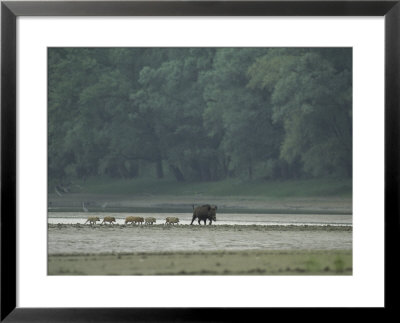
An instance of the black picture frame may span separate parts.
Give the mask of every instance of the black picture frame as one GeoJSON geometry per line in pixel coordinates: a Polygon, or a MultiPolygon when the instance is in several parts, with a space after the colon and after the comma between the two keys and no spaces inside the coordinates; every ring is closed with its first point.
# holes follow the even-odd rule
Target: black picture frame
{"type": "MultiPolygon", "coordinates": [[[[400,1],[320,1],[267,1],[71,1],[2,1],[1,6],[1,286],[1,322],[84,322],[88,321],[105,322],[140,322],[144,321],[161,322],[204,322],[238,321],[244,315],[252,317],[256,320],[267,309],[219,308],[208,309],[200,308],[20,308],[16,306],[17,293],[16,276],[16,242],[17,228],[16,213],[17,207],[16,192],[17,188],[16,167],[16,136],[17,132],[16,119],[16,19],[20,16],[384,16],[385,22],[385,254],[385,305],[383,309],[377,308],[379,318],[382,319],[382,310],[389,311],[396,310],[395,289],[399,284],[396,262],[398,255],[397,249],[400,225],[399,214],[399,139],[400,47],[400,1]]],[[[334,310],[327,309],[331,319],[336,315],[334,310]]],[[[279,315],[286,314],[282,309],[268,309],[279,311],[279,315]]]]}

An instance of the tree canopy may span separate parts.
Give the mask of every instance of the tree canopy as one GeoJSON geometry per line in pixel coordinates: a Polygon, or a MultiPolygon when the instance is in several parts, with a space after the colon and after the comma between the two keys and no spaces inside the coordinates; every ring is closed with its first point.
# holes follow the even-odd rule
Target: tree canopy
{"type": "Polygon", "coordinates": [[[252,179],[284,179],[329,176],[352,177],[352,48],[48,48],[48,159],[49,177],[60,181],[70,178],[85,178],[93,176],[106,176],[120,178],[133,178],[144,174],[160,178],[171,175],[178,181],[215,181],[233,177],[252,179]]]}

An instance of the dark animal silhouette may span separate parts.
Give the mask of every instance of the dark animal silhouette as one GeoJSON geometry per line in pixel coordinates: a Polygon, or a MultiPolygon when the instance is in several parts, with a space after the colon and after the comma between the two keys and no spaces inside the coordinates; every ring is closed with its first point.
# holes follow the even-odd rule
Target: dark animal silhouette
{"type": "Polygon", "coordinates": [[[213,206],[206,204],[208,205],[199,206],[195,208],[193,204],[193,215],[191,223],[191,226],[196,218],[198,219],[199,226],[201,223],[201,221],[204,221],[204,225],[206,225],[206,221],[208,218],[210,226],[212,223],[212,221],[216,221],[216,214],[217,206],[213,206]]]}

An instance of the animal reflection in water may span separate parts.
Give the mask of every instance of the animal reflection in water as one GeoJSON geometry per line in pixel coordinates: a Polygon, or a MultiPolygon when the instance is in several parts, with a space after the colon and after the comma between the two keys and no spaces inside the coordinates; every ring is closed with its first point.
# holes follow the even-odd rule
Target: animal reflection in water
{"type": "Polygon", "coordinates": [[[212,206],[208,204],[205,205],[196,207],[196,209],[193,204],[193,215],[191,223],[191,226],[196,218],[198,219],[199,226],[201,223],[201,221],[204,221],[204,225],[206,225],[206,221],[208,218],[210,226],[212,223],[212,221],[216,221],[216,214],[217,206],[212,206]]]}

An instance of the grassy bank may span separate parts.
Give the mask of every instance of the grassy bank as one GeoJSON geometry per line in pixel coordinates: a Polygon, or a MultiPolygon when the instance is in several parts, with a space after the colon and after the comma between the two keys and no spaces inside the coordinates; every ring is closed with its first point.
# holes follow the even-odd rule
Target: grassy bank
{"type": "Polygon", "coordinates": [[[301,250],[279,251],[272,250],[266,251],[248,250],[250,251],[221,251],[199,252],[151,253],[72,255],[48,255],[48,275],[55,275],[352,275],[352,250],[321,250],[315,251],[301,250]]]}
{"type": "Polygon", "coordinates": [[[218,205],[218,213],[322,213],[349,214],[352,210],[352,185],[351,180],[328,179],[321,179],[290,181],[249,181],[229,180],[218,182],[203,182],[199,183],[187,182],[177,182],[173,180],[140,179],[130,180],[107,180],[98,178],[88,180],[84,182],[77,182],[70,185],[69,191],[56,194],[54,187],[49,189],[49,206],[53,212],[72,211],[82,211],[82,202],[91,211],[104,211],[106,206],[108,212],[191,212],[192,204],[199,205],[206,203],[218,205]]]}
{"type": "MultiPolygon", "coordinates": [[[[215,182],[180,182],[170,179],[159,180],[151,178],[143,178],[127,180],[122,180],[93,178],[86,181],[76,181],[71,187],[72,192],[77,193],[119,195],[172,195],[176,196],[199,195],[205,195],[225,197],[228,196],[248,196],[277,198],[296,197],[351,197],[352,193],[352,184],[351,180],[337,179],[319,179],[280,181],[265,181],[259,180],[255,181],[227,180],[215,182]]],[[[53,188],[50,184],[50,193],[54,193],[53,188]]]]}

